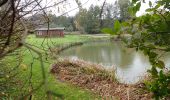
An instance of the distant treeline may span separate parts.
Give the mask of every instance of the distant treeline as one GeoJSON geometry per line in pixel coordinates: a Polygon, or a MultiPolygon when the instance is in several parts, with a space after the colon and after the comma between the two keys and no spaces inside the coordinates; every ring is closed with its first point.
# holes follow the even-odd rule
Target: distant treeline
{"type": "Polygon", "coordinates": [[[79,31],[82,33],[94,34],[102,32],[100,30],[105,27],[113,27],[114,21],[116,19],[120,20],[124,20],[128,19],[129,16],[128,11],[128,6],[130,5],[130,1],[128,0],[118,0],[120,1],[113,3],[115,4],[107,4],[107,3],[101,6],[97,6],[91,5],[92,6],[88,9],[83,9],[85,8],[79,9],[79,12],[74,16],[57,16],[54,14],[48,14],[48,18],[44,18],[44,14],[37,14],[30,17],[28,19],[31,25],[30,24],[30,28],[34,28],[37,27],[37,23],[39,27],[47,27],[49,23],[49,27],[65,27],[66,29],[66,31],[79,31]],[[45,19],[45,23],[44,22],[45,19]]]}

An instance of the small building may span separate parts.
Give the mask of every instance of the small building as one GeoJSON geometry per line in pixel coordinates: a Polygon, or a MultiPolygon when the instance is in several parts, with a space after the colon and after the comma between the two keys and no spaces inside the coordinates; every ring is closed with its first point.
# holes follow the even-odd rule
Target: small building
{"type": "Polygon", "coordinates": [[[64,32],[65,28],[63,27],[58,27],[56,28],[40,28],[36,29],[36,36],[39,37],[64,37],[64,32]]]}

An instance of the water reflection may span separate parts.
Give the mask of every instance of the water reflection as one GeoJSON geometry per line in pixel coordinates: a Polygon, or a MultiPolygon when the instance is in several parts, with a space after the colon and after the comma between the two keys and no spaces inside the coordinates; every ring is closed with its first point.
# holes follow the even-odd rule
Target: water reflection
{"type": "MultiPolygon", "coordinates": [[[[118,78],[120,82],[129,83],[134,83],[140,80],[141,76],[144,76],[146,72],[150,65],[146,56],[144,56],[142,52],[137,52],[133,49],[129,48],[126,48],[124,44],[120,42],[98,42],[96,43],[89,43],[82,46],[71,48],[62,52],[61,55],[61,56],[75,58],[83,59],[83,60],[95,63],[99,63],[104,65],[105,67],[109,69],[114,67],[115,68],[117,69],[117,78],[118,78]]],[[[163,59],[167,59],[164,61],[166,61],[169,62],[170,58],[169,58],[170,56],[168,56],[163,59]],[[168,58],[168,61],[167,60],[168,58]]],[[[170,63],[168,63],[169,64],[170,66],[170,63]]]]}

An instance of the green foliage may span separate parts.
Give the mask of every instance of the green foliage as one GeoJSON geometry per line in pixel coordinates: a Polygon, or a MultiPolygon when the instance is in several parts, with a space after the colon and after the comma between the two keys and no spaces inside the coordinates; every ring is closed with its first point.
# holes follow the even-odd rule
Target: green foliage
{"type": "Polygon", "coordinates": [[[153,2],[149,1],[149,6],[152,7],[152,3],[153,2]]]}
{"type": "MultiPolygon", "coordinates": [[[[150,63],[151,63],[152,67],[148,72],[152,75],[152,79],[151,81],[147,83],[148,90],[154,93],[154,97],[157,99],[160,99],[170,94],[170,89],[169,87],[170,83],[169,78],[169,74],[166,74],[162,71],[165,70],[165,65],[163,61],[159,60],[159,56],[162,56],[158,53],[161,52],[167,52],[170,45],[170,41],[169,40],[170,36],[169,32],[170,34],[169,27],[170,29],[169,18],[169,11],[158,9],[161,5],[162,6],[167,3],[167,2],[163,0],[159,0],[163,4],[158,3],[157,5],[153,7],[152,2],[149,1],[149,6],[152,7],[146,10],[147,11],[151,13],[149,14],[147,14],[135,19],[131,20],[131,25],[132,23],[133,27],[128,29],[134,30],[135,31],[131,31],[132,37],[131,45],[134,47],[138,48],[143,51],[146,55],[148,55],[150,63]],[[135,37],[135,34],[140,34],[140,37],[138,38],[135,37]]],[[[137,3],[135,7],[136,7],[139,6],[137,3]]],[[[136,13],[136,8],[135,11],[136,13]]]]}
{"type": "Polygon", "coordinates": [[[119,21],[117,19],[114,23],[114,32],[117,33],[121,30],[121,25],[119,21]]]}
{"type": "Polygon", "coordinates": [[[81,31],[83,33],[93,34],[101,32],[100,31],[100,22],[99,18],[100,10],[99,6],[93,6],[93,5],[88,9],[90,10],[82,9],[81,10],[76,16],[75,21],[77,29],[81,31]]]}
{"type": "Polygon", "coordinates": [[[129,19],[130,15],[128,11],[128,9],[130,5],[130,0],[118,0],[118,4],[120,12],[119,10],[119,14],[120,16],[119,19],[123,21],[124,21],[128,19],[129,19]]]}
{"type": "MultiPolygon", "coordinates": [[[[141,0],[132,0],[133,5],[129,9],[132,15],[132,19],[121,24],[122,30],[123,31],[132,35],[131,39],[126,41],[130,48],[131,47],[136,48],[136,50],[140,50],[144,52],[144,54],[148,56],[150,63],[153,67],[148,71],[151,75],[152,79],[146,83],[147,87],[147,89],[151,92],[153,92],[155,99],[159,100],[160,99],[167,97],[165,96],[170,96],[170,72],[165,73],[166,67],[163,61],[160,60],[161,56],[161,52],[162,53],[170,52],[170,4],[169,6],[170,2],[169,0],[158,0],[154,6],[150,0],[149,3],[150,8],[147,9],[148,14],[139,17],[135,17],[136,12],[139,10],[142,2],[141,0]]],[[[110,31],[106,31],[107,34],[110,31]]],[[[145,2],[144,0],[142,1],[145,2]]]]}
{"type": "Polygon", "coordinates": [[[113,35],[114,34],[113,29],[109,28],[103,28],[101,31],[104,33],[112,34],[113,35]]]}
{"type": "Polygon", "coordinates": [[[107,33],[113,35],[119,34],[119,33],[121,30],[121,25],[119,21],[117,20],[115,20],[114,25],[114,27],[112,28],[104,28],[101,30],[103,33],[107,33]]]}
{"type": "Polygon", "coordinates": [[[117,33],[120,29],[119,30],[120,26],[119,23],[113,21],[117,18],[120,20],[126,20],[128,19],[130,14],[128,12],[128,6],[130,5],[130,1],[128,0],[118,0],[120,1],[116,1],[115,4],[108,4],[106,3],[103,8],[99,6],[95,6],[91,5],[91,8],[90,6],[89,10],[81,8],[79,12],[75,17],[75,22],[77,29],[81,31],[82,33],[86,33],[90,34],[101,33],[100,28],[108,27],[111,28],[115,22],[115,24],[119,24],[114,27],[119,29],[112,30],[115,32],[111,32],[111,30],[109,29],[104,29],[104,31],[110,31],[109,33],[117,33]]]}
{"type": "MultiPolygon", "coordinates": [[[[170,79],[170,74],[164,74],[164,73],[162,70],[158,73],[155,74],[158,75],[157,78],[156,78],[150,82],[146,82],[147,88],[148,88],[150,92],[151,90],[154,94],[155,99],[158,100],[164,97],[169,95],[170,93],[170,85],[169,87],[170,79]]],[[[156,71],[155,69],[154,74],[156,71]]]]}
{"type": "Polygon", "coordinates": [[[120,15],[119,9],[119,7],[116,1],[114,4],[108,4],[106,3],[103,9],[103,14],[101,15],[105,16],[103,20],[102,19],[102,23],[100,23],[102,28],[105,27],[109,27],[109,28],[113,27],[113,23],[116,18],[118,18],[119,13],[120,15]]]}
{"type": "Polygon", "coordinates": [[[134,4],[137,6],[133,6],[129,7],[129,13],[133,16],[135,16],[137,12],[138,11],[139,11],[141,6],[141,2],[136,3],[138,4],[134,4]]]}

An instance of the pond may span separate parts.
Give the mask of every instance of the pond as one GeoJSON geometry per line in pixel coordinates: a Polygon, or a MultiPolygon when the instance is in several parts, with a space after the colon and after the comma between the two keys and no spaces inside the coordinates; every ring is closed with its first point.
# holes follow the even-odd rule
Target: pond
{"type": "MultiPolygon", "coordinates": [[[[148,69],[150,68],[150,64],[148,60],[148,57],[144,55],[141,51],[137,51],[134,49],[130,48],[126,48],[124,44],[122,42],[118,41],[110,42],[110,41],[108,42],[99,42],[85,43],[84,45],[80,46],[73,47],[66,50],[61,53],[60,56],[64,57],[68,57],[72,59],[80,59],[94,63],[101,64],[105,66],[109,70],[113,68],[116,69],[116,76],[120,83],[135,83],[142,79],[146,74],[148,69]]],[[[166,65],[166,66],[170,66],[170,52],[163,57],[161,58],[165,61],[166,65]]]]}

